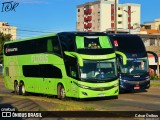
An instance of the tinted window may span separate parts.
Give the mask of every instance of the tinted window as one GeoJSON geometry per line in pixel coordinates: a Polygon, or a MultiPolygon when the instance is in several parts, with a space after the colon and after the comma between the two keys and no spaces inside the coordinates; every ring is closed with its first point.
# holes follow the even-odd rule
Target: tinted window
{"type": "Polygon", "coordinates": [[[60,69],[52,65],[48,64],[43,64],[39,65],[24,65],[23,68],[23,75],[26,77],[34,77],[49,78],[62,78],[62,74],[60,69]]]}
{"type": "Polygon", "coordinates": [[[59,44],[58,38],[59,37],[55,36],[51,38],[48,38],[47,41],[47,52],[51,52],[56,54],[61,55],[60,45],[59,44]]]}
{"type": "Polygon", "coordinates": [[[117,51],[120,51],[130,53],[144,52],[145,51],[145,47],[140,37],[138,36],[129,36],[122,35],[118,36],[113,36],[113,43],[117,51]]]}
{"type": "Polygon", "coordinates": [[[53,36],[53,37],[40,38],[40,39],[31,40],[18,42],[7,44],[4,46],[4,51],[5,55],[9,56],[14,55],[32,54],[38,53],[51,52],[61,55],[61,52],[58,40],[58,37],[57,36],[53,36]]]}

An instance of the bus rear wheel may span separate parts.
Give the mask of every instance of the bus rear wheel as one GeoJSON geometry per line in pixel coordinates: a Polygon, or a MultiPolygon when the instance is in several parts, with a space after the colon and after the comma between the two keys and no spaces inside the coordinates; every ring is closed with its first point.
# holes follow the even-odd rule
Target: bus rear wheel
{"type": "Polygon", "coordinates": [[[64,89],[63,85],[59,84],[58,87],[58,99],[64,100],[66,97],[65,89],[64,89]]]}
{"type": "Polygon", "coordinates": [[[18,82],[16,80],[14,83],[14,91],[16,95],[19,95],[19,89],[18,82]]]}
{"type": "Polygon", "coordinates": [[[25,89],[25,86],[23,82],[21,82],[19,88],[19,93],[20,95],[24,95],[24,97],[27,93],[25,89]]]}

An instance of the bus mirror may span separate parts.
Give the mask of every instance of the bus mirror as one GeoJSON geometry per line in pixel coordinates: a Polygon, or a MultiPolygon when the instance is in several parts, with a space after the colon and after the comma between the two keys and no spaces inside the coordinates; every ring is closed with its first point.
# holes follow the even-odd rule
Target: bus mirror
{"type": "Polygon", "coordinates": [[[83,67],[83,60],[80,56],[79,54],[72,52],[65,52],[65,54],[69,56],[76,57],[78,60],[79,66],[82,67],[83,67]]]}
{"type": "MultiPolygon", "coordinates": [[[[115,51],[116,55],[118,55],[122,57],[122,61],[123,65],[126,65],[127,63],[127,58],[125,54],[121,52],[117,51],[115,51]]],[[[120,59],[121,59],[121,58],[120,57],[120,59]]]]}
{"type": "Polygon", "coordinates": [[[158,55],[155,53],[151,51],[148,51],[146,52],[153,55],[155,59],[155,63],[159,62],[158,61],[158,55]]]}

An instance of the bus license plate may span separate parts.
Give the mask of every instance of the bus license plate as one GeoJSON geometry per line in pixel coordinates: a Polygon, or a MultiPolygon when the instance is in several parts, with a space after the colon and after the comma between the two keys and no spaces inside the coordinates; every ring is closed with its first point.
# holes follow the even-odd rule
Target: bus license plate
{"type": "Polygon", "coordinates": [[[135,86],[134,89],[137,90],[141,88],[139,86],[135,86]]]}
{"type": "Polygon", "coordinates": [[[99,94],[98,97],[104,97],[106,95],[104,94],[99,94]]]}

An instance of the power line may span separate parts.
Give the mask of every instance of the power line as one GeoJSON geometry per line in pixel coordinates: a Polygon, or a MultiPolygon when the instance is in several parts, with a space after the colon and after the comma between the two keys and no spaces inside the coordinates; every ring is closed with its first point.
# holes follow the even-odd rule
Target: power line
{"type": "Polygon", "coordinates": [[[37,31],[33,30],[29,30],[23,29],[17,29],[17,31],[20,31],[31,32],[44,33],[54,33],[52,32],[40,31],[35,30],[37,31]]]}

